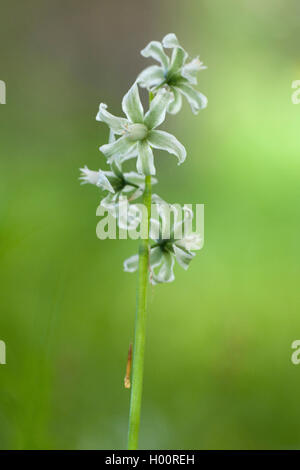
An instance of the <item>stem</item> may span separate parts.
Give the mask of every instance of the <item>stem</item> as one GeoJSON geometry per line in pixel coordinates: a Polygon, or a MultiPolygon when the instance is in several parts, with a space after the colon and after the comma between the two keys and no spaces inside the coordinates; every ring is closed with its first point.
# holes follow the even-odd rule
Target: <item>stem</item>
{"type": "MultiPolygon", "coordinates": [[[[145,189],[143,197],[143,203],[147,209],[148,226],[147,227],[147,238],[140,241],[139,252],[138,287],[137,288],[137,301],[135,327],[135,332],[133,358],[133,363],[132,381],[128,433],[128,450],[137,450],[139,434],[142,396],[145,345],[146,331],[146,316],[147,296],[149,261],[149,233],[151,213],[151,175],[145,177],[145,189]]],[[[153,94],[149,91],[149,105],[153,98],[153,94]]]]}
{"type": "Polygon", "coordinates": [[[147,238],[141,240],[139,248],[139,267],[138,276],[137,299],[134,345],[133,358],[133,364],[132,383],[129,420],[128,437],[128,450],[136,450],[138,447],[138,441],[140,422],[142,394],[144,361],[145,344],[146,328],[146,315],[147,293],[149,262],[149,227],[151,211],[151,176],[146,176],[145,183],[145,189],[143,202],[147,209],[148,215],[148,234],[147,238]]]}

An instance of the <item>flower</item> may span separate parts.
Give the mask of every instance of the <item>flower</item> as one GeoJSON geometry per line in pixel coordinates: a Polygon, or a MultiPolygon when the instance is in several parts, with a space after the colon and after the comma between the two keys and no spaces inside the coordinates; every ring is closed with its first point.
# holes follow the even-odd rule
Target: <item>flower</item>
{"type": "Polygon", "coordinates": [[[81,174],[79,178],[81,180],[81,184],[91,184],[95,185],[105,191],[110,191],[108,192],[114,193],[115,191],[110,182],[108,176],[110,176],[111,178],[112,172],[104,171],[100,170],[96,171],[90,170],[85,164],[84,168],[80,168],[81,174]]]}
{"type": "Polygon", "coordinates": [[[173,101],[169,103],[168,112],[175,114],[180,111],[182,104],[182,95],[187,99],[194,114],[197,114],[199,111],[207,106],[207,98],[201,93],[194,89],[193,85],[197,85],[197,72],[206,68],[197,56],[189,62],[187,62],[188,55],[185,50],[181,47],[175,34],[171,33],[163,38],[162,43],[156,41],[152,41],[140,52],[145,58],[151,57],[160,63],[160,66],[156,65],[148,67],[138,75],[137,81],[141,86],[154,92],[162,87],[166,87],[172,91],[174,97],[173,101]],[[171,58],[165,53],[164,48],[173,50],[171,58]]]}
{"type": "MultiPolygon", "coordinates": [[[[100,170],[96,171],[91,170],[86,166],[80,169],[81,173],[80,179],[82,180],[82,184],[94,184],[108,194],[100,201],[100,205],[110,212],[112,216],[118,220],[118,224],[120,228],[128,229],[135,228],[141,221],[142,217],[142,213],[139,207],[133,204],[129,204],[129,202],[138,199],[143,193],[145,189],[145,176],[132,171],[123,173],[121,163],[116,159],[112,159],[111,164],[111,171],[104,171],[100,170]]],[[[151,182],[152,186],[157,183],[156,178],[152,177],[151,182]]]]}
{"type": "Polygon", "coordinates": [[[183,145],[172,135],[164,131],[154,130],[165,120],[166,110],[172,98],[172,93],[164,89],[160,90],[151,102],[148,110],[145,114],[140,99],[137,83],[134,84],[123,98],[122,105],[122,109],[128,118],[116,117],[108,112],[106,104],[101,103],[96,118],[98,121],[105,122],[110,127],[112,134],[121,136],[116,140],[100,147],[100,151],[111,161],[112,157],[118,155],[119,160],[124,157],[125,160],[137,154],[137,172],[144,175],[153,175],[156,173],[152,148],[164,150],[175,155],[178,159],[178,164],[180,164],[186,159],[186,151],[183,145]]]}
{"type": "MultiPolygon", "coordinates": [[[[174,268],[175,259],[181,267],[187,270],[191,261],[195,255],[194,251],[202,248],[202,240],[200,235],[192,232],[190,227],[183,237],[178,239],[175,236],[178,229],[182,232],[188,219],[192,219],[193,215],[189,209],[185,211],[183,219],[173,225],[171,232],[168,238],[163,237],[163,224],[169,215],[170,210],[174,207],[161,200],[158,196],[154,195],[154,201],[158,206],[159,220],[151,218],[150,236],[154,243],[150,248],[150,276],[149,276],[151,284],[165,283],[172,282],[175,278],[173,270],[174,268]]],[[[124,271],[129,272],[134,272],[138,270],[139,255],[135,254],[124,261],[124,271]]]]}
{"type": "MultiPolygon", "coordinates": [[[[143,194],[145,187],[145,176],[132,171],[123,173],[121,164],[117,159],[111,161],[111,171],[104,171],[100,170],[96,171],[91,170],[86,166],[80,169],[81,173],[80,179],[82,180],[82,185],[87,183],[92,184],[107,192],[106,196],[102,199],[101,204],[108,209],[110,209],[118,205],[120,200],[125,197],[130,201],[135,200],[143,194]]],[[[157,182],[156,178],[152,178],[151,184],[156,184],[157,182]]]]}

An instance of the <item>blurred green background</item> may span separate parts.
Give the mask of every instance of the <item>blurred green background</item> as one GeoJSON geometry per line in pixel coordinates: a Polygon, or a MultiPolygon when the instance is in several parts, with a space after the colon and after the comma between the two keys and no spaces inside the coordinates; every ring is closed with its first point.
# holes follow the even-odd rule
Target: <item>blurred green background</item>
{"type": "Polygon", "coordinates": [[[151,63],[138,54],[147,43],[173,31],[192,56],[199,55],[209,69],[201,72],[199,89],[208,96],[209,106],[195,118],[186,103],[181,114],[170,118],[166,126],[188,148],[188,160],[179,168],[174,158],[162,153],[155,156],[160,182],[155,191],[170,202],[205,203],[205,244],[186,273],[177,265],[175,283],[150,288],[147,343],[140,447],[146,449],[267,449],[300,448],[300,368],[291,363],[291,342],[300,337],[299,256],[300,153],[299,148],[300,107],[291,103],[291,82],[300,78],[299,39],[299,0],[191,0],[73,1],[0,0],[1,79],[7,84],[7,104],[0,106],[0,145],[1,297],[0,338],[7,344],[7,364],[0,367],[0,449],[118,449],[126,447],[129,394],[123,385],[128,346],[133,337],[136,276],[122,272],[122,261],[136,251],[135,241],[101,241],[96,238],[96,210],[100,195],[95,187],[78,185],[79,167],[105,168],[105,160],[97,148],[107,140],[108,129],[94,120],[100,100],[108,103],[111,111],[119,115],[121,99],[141,69],[151,63]]]}

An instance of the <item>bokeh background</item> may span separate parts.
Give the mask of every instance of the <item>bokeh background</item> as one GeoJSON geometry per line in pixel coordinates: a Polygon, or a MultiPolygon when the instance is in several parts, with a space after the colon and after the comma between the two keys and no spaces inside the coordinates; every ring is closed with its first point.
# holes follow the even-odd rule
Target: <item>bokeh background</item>
{"type": "Polygon", "coordinates": [[[135,241],[101,241],[96,238],[96,210],[100,197],[97,188],[78,184],[78,167],[105,168],[105,160],[97,148],[107,140],[107,127],[94,121],[100,100],[108,103],[112,112],[120,114],[120,101],[140,70],[150,63],[138,53],[152,39],[161,40],[166,33],[175,32],[192,57],[198,54],[209,68],[201,73],[199,89],[209,97],[209,106],[195,118],[186,103],[180,116],[170,117],[166,127],[188,148],[188,160],[179,168],[174,158],[162,153],[155,157],[161,183],[155,188],[168,202],[205,203],[205,245],[186,272],[176,267],[176,282],[150,289],[147,343],[140,447],[146,449],[271,449],[300,448],[300,368],[291,363],[291,342],[300,337],[299,299],[300,106],[291,104],[292,81],[300,78],[299,41],[299,0],[188,0],[169,0],[37,1],[0,0],[1,79],[7,82],[7,105],[0,105],[0,218],[1,222],[0,337],[7,344],[7,365],[0,365],[0,448],[5,449],[120,449],[126,446],[129,392],[122,387],[128,348],[134,329],[136,275],[122,272],[122,261],[137,250],[135,241]]]}

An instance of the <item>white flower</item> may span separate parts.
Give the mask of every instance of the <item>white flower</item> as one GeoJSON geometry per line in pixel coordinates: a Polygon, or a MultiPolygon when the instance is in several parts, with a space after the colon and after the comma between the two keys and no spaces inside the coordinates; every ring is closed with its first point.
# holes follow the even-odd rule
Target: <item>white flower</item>
{"type": "MultiPolygon", "coordinates": [[[[145,187],[145,177],[135,172],[123,172],[121,164],[118,160],[112,160],[111,165],[111,171],[104,171],[100,170],[96,171],[91,170],[86,166],[80,169],[81,173],[80,179],[82,180],[82,185],[87,183],[95,185],[104,191],[107,191],[107,195],[102,200],[100,204],[107,208],[112,208],[119,204],[120,198],[125,197],[130,201],[135,200],[143,194],[145,187]]],[[[152,177],[151,181],[152,185],[157,183],[156,179],[152,177]]]]}
{"type": "MultiPolygon", "coordinates": [[[[104,171],[100,170],[96,171],[91,170],[86,167],[80,169],[81,173],[80,178],[83,184],[89,183],[95,185],[108,194],[106,194],[99,204],[109,211],[114,217],[118,219],[119,227],[129,229],[139,224],[142,216],[141,210],[135,205],[128,203],[135,200],[141,196],[145,189],[145,176],[132,171],[123,173],[121,163],[117,160],[112,160],[111,165],[111,171],[104,171]],[[122,222],[125,218],[125,223],[122,222]]],[[[151,182],[152,186],[157,183],[156,178],[152,177],[151,182]]]]}
{"type": "Polygon", "coordinates": [[[162,88],[150,103],[149,109],[145,114],[139,95],[137,84],[135,83],[124,97],[122,103],[123,110],[128,118],[117,117],[111,114],[107,110],[107,105],[101,103],[99,109],[96,119],[105,123],[110,127],[112,134],[121,136],[116,140],[100,147],[100,151],[111,161],[114,156],[118,155],[118,159],[127,159],[137,155],[137,170],[139,174],[148,175],[154,175],[156,171],[155,169],[152,148],[164,150],[176,156],[180,165],[186,159],[186,151],[183,145],[172,135],[166,132],[155,129],[163,122],[165,118],[167,108],[172,98],[172,93],[162,88]]]}
{"type": "Polygon", "coordinates": [[[99,170],[97,171],[90,170],[87,166],[84,166],[84,168],[80,168],[81,174],[80,178],[79,179],[83,182],[80,184],[91,184],[95,185],[105,191],[106,190],[112,193],[116,193],[112,186],[110,182],[108,177],[111,176],[111,172],[99,170]]]}
{"type": "MultiPolygon", "coordinates": [[[[187,219],[189,219],[193,216],[190,210],[185,211],[183,219],[172,227],[169,238],[164,238],[163,234],[164,230],[163,225],[165,221],[169,216],[170,210],[172,206],[168,204],[156,195],[153,195],[154,202],[159,205],[158,213],[159,215],[159,220],[151,219],[150,237],[153,239],[154,243],[150,248],[150,282],[153,284],[172,282],[175,278],[173,270],[175,261],[186,270],[195,255],[194,250],[202,249],[202,241],[200,235],[190,232],[186,234],[180,239],[176,239],[174,235],[179,224],[183,230],[187,219]],[[157,238],[153,238],[156,233],[157,238]]],[[[124,271],[129,272],[135,272],[138,268],[139,257],[137,253],[124,261],[124,271]]]]}
{"type": "Polygon", "coordinates": [[[197,84],[197,73],[206,68],[197,56],[189,62],[187,62],[188,55],[185,50],[181,47],[175,34],[172,33],[165,36],[161,43],[157,41],[152,41],[140,52],[145,58],[151,57],[160,63],[160,65],[154,65],[147,68],[139,74],[137,81],[140,85],[154,92],[158,90],[162,87],[166,87],[172,91],[174,97],[173,101],[169,103],[168,112],[175,114],[181,109],[183,95],[188,101],[194,114],[197,114],[199,111],[207,106],[207,98],[192,87],[197,84]],[[172,53],[171,58],[165,53],[164,49],[172,49],[172,53]]]}

